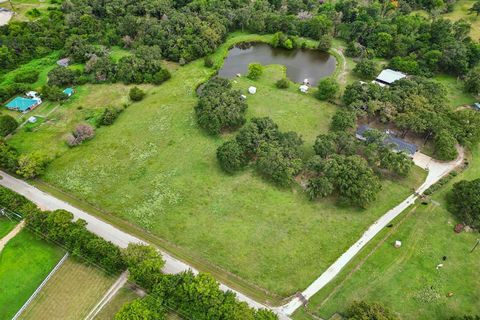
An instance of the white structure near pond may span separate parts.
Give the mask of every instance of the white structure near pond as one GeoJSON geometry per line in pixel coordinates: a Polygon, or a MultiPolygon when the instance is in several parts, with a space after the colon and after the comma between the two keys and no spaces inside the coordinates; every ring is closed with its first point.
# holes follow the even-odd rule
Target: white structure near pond
{"type": "Polygon", "coordinates": [[[401,79],[405,78],[407,75],[401,72],[390,69],[385,69],[381,71],[381,72],[374,81],[376,83],[383,87],[388,86],[401,79]]]}
{"type": "Polygon", "coordinates": [[[29,123],[33,123],[32,124],[37,122],[37,118],[35,116],[31,116],[28,120],[29,123]]]}
{"type": "Polygon", "coordinates": [[[257,88],[253,86],[251,86],[248,88],[248,92],[253,95],[254,94],[257,92],[257,88]]]}
{"type": "Polygon", "coordinates": [[[307,93],[309,89],[310,88],[306,85],[301,85],[299,88],[299,90],[303,93],[307,93]]]}

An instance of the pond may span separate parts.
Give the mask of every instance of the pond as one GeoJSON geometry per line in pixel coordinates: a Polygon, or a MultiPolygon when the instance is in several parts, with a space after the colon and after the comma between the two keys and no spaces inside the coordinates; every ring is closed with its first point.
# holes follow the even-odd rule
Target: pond
{"type": "Polygon", "coordinates": [[[236,46],[229,50],[227,58],[225,59],[223,67],[218,71],[218,76],[225,78],[232,79],[238,74],[246,75],[249,63],[259,63],[263,65],[277,64],[286,66],[287,70],[287,77],[291,80],[297,83],[303,83],[304,79],[308,79],[311,85],[316,86],[319,80],[330,75],[335,71],[336,63],[336,59],[328,53],[309,49],[299,49],[289,50],[273,47],[268,44],[262,43],[244,43],[236,46]]]}

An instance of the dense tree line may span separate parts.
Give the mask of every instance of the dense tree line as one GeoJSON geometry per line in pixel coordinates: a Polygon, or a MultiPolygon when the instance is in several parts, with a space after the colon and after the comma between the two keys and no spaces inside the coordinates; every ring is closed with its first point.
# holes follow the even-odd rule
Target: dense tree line
{"type": "Polygon", "coordinates": [[[141,318],[154,320],[165,319],[165,310],[172,310],[188,319],[223,320],[274,320],[278,317],[269,311],[252,309],[244,302],[239,302],[232,291],[224,292],[220,290],[219,285],[211,275],[202,273],[195,275],[191,271],[174,275],[166,275],[161,272],[164,262],[159,253],[151,247],[140,245],[130,245],[124,253],[124,258],[127,263],[130,274],[130,279],[149,291],[149,296],[142,299],[138,299],[124,305],[115,318],[116,320],[141,318]]]}
{"type": "Polygon", "coordinates": [[[195,109],[198,124],[210,134],[215,135],[220,133],[224,130],[230,130],[238,128],[245,123],[245,113],[247,109],[247,104],[240,91],[233,89],[230,81],[222,78],[213,78],[204,85],[199,94],[199,101],[195,109]]]}
{"type": "Polygon", "coordinates": [[[16,149],[8,145],[6,141],[0,138],[0,168],[4,169],[13,173],[15,173],[27,179],[34,178],[43,173],[46,167],[51,160],[51,158],[47,155],[38,151],[24,154],[20,154],[16,149]]]}

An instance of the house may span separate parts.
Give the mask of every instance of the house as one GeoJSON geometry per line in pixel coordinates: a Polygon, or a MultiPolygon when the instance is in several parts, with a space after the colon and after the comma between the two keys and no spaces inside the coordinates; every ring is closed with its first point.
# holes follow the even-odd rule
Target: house
{"type": "Polygon", "coordinates": [[[64,67],[68,67],[70,63],[70,58],[66,57],[68,58],[63,58],[57,61],[57,65],[64,67]]]}
{"type": "Polygon", "coordinates": [[[16,98],[12,100],[8,103],[6,105],[7,108],[11,110],[16,110],[22,112],[26,112],[33,109],[42,103],[42,100],[39,98],[35,98],[33,99],[21,97],[16,97],[16,98]]]}
{"type": "Polygon", "coordinates": [[[385,69],[381,71],[381,72],[374,81],[374,82],[383,87],[388,86],[401,79],[405,78],[407,75],[401,72],[390,69],[385,69]]]}
{"type": "Polygon", "coordinates": [[[480,102],[475,103],[473,104],[473,108],[478,111],[480,111],[480,102]]]}
{"type": "Polygon", "coordinates": [[[310,88],[306,85],[301,85],[299,88],[299,90],[303,93],[307,93],[309,89],[310,88]]]}
{"type": "MultiPolygon", "coordinates": [[[[416,152],[418,151],[418,147],[414,144],[408,142],[393,135],[391,132],[387,131],[386,136],[383,142],[385,146],[386,145],[391,147],[393,151],[398,152],[402,152],[406,153],[409,157],[413,157],[416,152]]],[[[368,131],[373,129],[366,125],[363,125],[356,129],[356,138],[362,141],[366,141],[366,137],[363,135],[368,131]]]]}
{"type": "Polygon", "coordinates": [[[248,88],[248,92],[253,95],[254,94],[257,92],[257,88],[253,86],[251,86],[248,88]]]}
{"type": "Polygon", "coordinates": [[[67,89],[63,90],[63,93],[69,97],[73,95],[74,93],[74,89],[72,88],[65,88],[67,89]]]}

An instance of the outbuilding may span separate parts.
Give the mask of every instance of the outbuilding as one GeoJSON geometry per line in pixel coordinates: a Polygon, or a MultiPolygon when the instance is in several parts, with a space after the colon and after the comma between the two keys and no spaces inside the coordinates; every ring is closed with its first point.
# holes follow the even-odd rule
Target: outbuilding
{"type": "Polygon", "coordinates": [[[70,58],[66,57],[67,58],[63,58],[57,61],[57,65],[64,67],[68,67],[70,63],[70,58]]]}
{"type": "Polygon", "coordinates": [[[480,102],[475,103],[473,104],[473,108],[478,111],[480,111],[480,102]]]}
{"type": "Polygon", "coordinates": [[[381,72],[374,81],[376,83],[380,85],[381,86],[388,86],[399,80],[400,80],[406,77],[407,75],[401,72],[390,69],[385,69],[381,71],[381,72]]]}
{"type": "Polygon", "coordinates": [[[74,93],[74,89],[72,88],[65,88],[67,89],[63,90],[63,93],[69,97],[73,95],[74,93]]]}
{"type": "Polygon", "coordinates": [[[35,116],[31,116],[30,118],[29,116],[28,122],[33,124],[34,123],[38,122],[37,121],[37,118],[35,116]]]}

